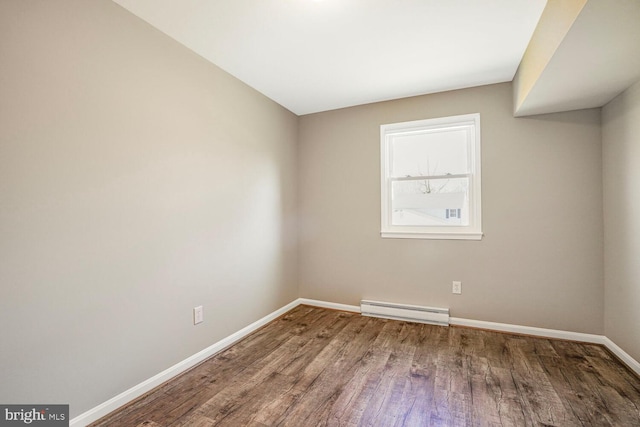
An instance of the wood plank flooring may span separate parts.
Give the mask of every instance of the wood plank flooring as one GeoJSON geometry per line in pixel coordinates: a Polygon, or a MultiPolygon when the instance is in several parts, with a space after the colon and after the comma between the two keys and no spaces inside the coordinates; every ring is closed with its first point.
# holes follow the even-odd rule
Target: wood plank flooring
{"type": "Polygon", "coordinates": [[[522,336],[457,327],[443,327],[365,317],[356,314],[305,306],[298,307],[229,348],[121,409],[96,422],[93,426],[201,427],[218,426],[294,426],[640,426],[640,379],[619,362],[603,346],[522,336]]]}

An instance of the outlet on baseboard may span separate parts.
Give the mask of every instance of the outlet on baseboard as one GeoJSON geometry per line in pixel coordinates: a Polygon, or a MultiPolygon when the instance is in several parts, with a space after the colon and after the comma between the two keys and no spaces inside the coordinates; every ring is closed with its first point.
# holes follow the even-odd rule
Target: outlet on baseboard
{"type": "Polygon", "coordinates": [[[453,281],[452,284],[452,293],[455,294],[461,294],[462,290],[461,283],[460,281],[453,281]]]}
{"type": "Polygon", "coordinates": [[[194,325],[198,324],[203,322],[204,318],[203,310],[203,306],[198,306],[193,309],[194,323],[194,325]]]}

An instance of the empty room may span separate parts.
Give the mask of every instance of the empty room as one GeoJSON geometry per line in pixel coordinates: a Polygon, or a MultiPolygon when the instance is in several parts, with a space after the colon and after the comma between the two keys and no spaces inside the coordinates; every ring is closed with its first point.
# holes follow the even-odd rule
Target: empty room
{"type": "Polygon", "coordinates": [[[640,0],[0,0],[0,425],[139,426],[640,426],[640,0]]]}

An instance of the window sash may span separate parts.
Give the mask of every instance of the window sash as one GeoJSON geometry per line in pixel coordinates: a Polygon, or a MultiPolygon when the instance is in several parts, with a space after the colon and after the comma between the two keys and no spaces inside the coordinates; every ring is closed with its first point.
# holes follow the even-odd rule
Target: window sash
{"type": "Polygon", "coordinates": [[[465,178],[469,178],[473,175],[470,172],[465,174],[454,174],[438,175],[418,176],[396,177],[390,177],[386,178],[391,182],[400,181],[409,181],[432,180],[446,179],[465,178]]]}

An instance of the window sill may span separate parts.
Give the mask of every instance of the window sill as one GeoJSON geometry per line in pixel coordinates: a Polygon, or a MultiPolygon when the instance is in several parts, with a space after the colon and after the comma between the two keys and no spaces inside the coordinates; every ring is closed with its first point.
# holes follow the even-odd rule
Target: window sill
{"type": "Polygon", "coordinates": [[[381,238],[398,238],[421,239],[444,240],[481,240],[483,236],[483,232],[462,232],[454,233],[450,232],[446,233],[440,232],[429,233],[423,232],[386,232],[385,231],[381,232],[381,238]]]}

